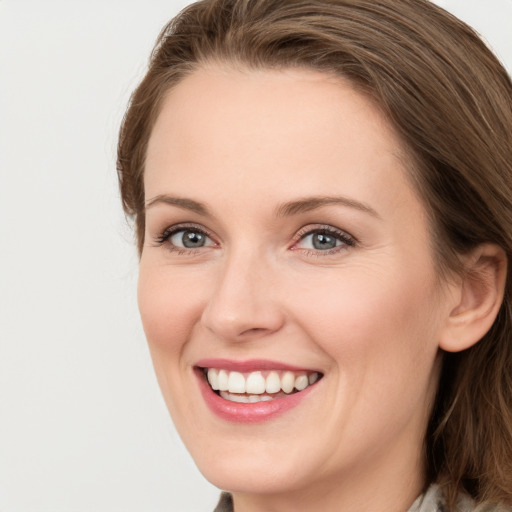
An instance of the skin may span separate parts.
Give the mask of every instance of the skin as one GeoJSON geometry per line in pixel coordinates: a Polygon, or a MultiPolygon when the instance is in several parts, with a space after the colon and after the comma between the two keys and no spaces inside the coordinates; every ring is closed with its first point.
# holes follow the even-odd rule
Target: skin
{"type": "Polygon", "coordinates": [[[439,284],[424,207],[407,179],[407,159],[400,140],[377,107],[347,83],[310,70],[250,71],[214,65],[196,70],[168,93],[150,139],[145,174],[147,209],[145,243],[140,262],[139,307],[160,387],[177,429],[202,473],[214,484],[234,493],[235,511],[406,511],[425,485],[422,443],[439,373],[439,347],[460,291],[453,284],[439,284]],[[271,421],[248,425],[231,423],[212,414],[201,397],[193,366],[201,358],[268,359],[322,372],[324,376],[301,404],[271,421]],[[185,222],[209,233],[206,246],[188,250],[178,247],[180,236],[158,242],[167,228],[185,222]],[[340,243],[333,252],[315,249],[309,232],[327,225],[352,236],[354,244],[340,243]],[[326,204],[301,212],[276,213],[282,205],[312,196],[343,197],[366,208],[340,203],[326,204]],[[165,194],[201,203],[208,212],[189,208],[190,204],[172,205],[154,199],[165,194]]]}

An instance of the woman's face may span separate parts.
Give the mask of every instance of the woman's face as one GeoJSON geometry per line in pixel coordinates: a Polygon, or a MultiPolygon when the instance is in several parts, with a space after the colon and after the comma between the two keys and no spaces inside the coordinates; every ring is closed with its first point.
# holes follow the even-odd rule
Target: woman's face
{"type": "Polygon", "coordinates": [[[149,142],[145,179],[147,227],[140,265],[139,306],[159,383],[175,424],[202,473],[217,486],[237,492],[277,494],[345,487],[356,493],[359,485],[376,494],[391,481],[416,493],[422,487],[422,441],[438,375],[438,343],[448,311],[446,295],[437,282],[425,210],[406,177],[406,159],[399,140],[379,110],[371,102],[348,85],[313,71],[242,71],[213,67],[196,71],[168,93],[149,142]]]}

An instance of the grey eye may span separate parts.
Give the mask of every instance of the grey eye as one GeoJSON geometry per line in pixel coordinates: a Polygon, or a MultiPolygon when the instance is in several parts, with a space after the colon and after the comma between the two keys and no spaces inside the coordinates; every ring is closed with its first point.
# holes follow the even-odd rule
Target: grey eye
{"type": "Polygon", "coordinates": [[[336,247],[340,242],[333,236],[321,233],[316,233],[312,235],[312,244],[315,249],[322,250],[330,249],[336,247]]]}
{"type": "Polygon", "coordinates": [[[333,235],[328,233],[322,232],[313,232],[303,237],[298,246],[305,249],[313,249],[321,251],[329,250],[341,245],[343,243],[340,239],[333,235]]]}
{"type": "Polygon", "coordinates": [[[207,235],[197,230],[186,229],[188,230],[180,230],[173,234],[170,238],[172,245],[179,247],[190,249],[201,248],[207,246],[213,245],[212,241],[211,241],[207,235]]]}

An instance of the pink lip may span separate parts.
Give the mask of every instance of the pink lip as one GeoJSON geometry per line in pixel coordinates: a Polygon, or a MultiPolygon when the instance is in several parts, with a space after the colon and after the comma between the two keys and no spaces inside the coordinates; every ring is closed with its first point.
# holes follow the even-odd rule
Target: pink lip
{"type": "Polygon", "coordinates": [[[197,362],[195,366],[203,368],[209,368],[224,369],[230,371],[237,371],[241,373],[245,373],[260,370],[272,370],[295,371],[315,371],[315,370],[297,367],[270,360],[258,360],[258,359],[242,361],[236,361],[225,359],[204,359],[197,362]]]}
{"type": "MultiPolygon", "coordinates": [[[[195,371],[198,381],[201,393],[207,405],[212,412],[222,419],[230,422],[252,424],[268,421],[299,405],[310,393],[316,386],[316,384],[308,387],[302,391],[269,401],[253,403],[241,403],[233,402],[224,399],[211,389],[205,377],[203,370],[196,368],[195,371]]],[[[225,365],[220,368],[228,369],[225,365]]],[[[241,371],[239,366],[237,366],[238,371],[241,371]]],[[[276,370],[276,365],[271,367],[276,370]]],[[[217,367],[215,366],[205,366],[206,367],[217,367]]],[[[278,368],[283,368],[280,364],[278,368]]],[[[263,369],[260,365],[258,369],[263,369]]]]}

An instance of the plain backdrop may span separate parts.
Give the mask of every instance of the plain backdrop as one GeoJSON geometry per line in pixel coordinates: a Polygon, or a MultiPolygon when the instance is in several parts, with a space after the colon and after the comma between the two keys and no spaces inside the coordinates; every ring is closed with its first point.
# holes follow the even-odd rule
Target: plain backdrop
{"type": "MultiPolygon", "coordinates": [[[[189,2],[182,0],[0,0],[0,512],[207,512],[213,509],[219,492],[201,477],[172,427],[154,377],[136,306],[137,257],[130,228],[122,213],[116,184],[115,153],[117,132],[129,95],[142,75],[155,38],[163,24],[189,2]]],[[[476,27],[508,68],[512,70],[512,0],[441,0],[437,2],[476,27]]]]}

